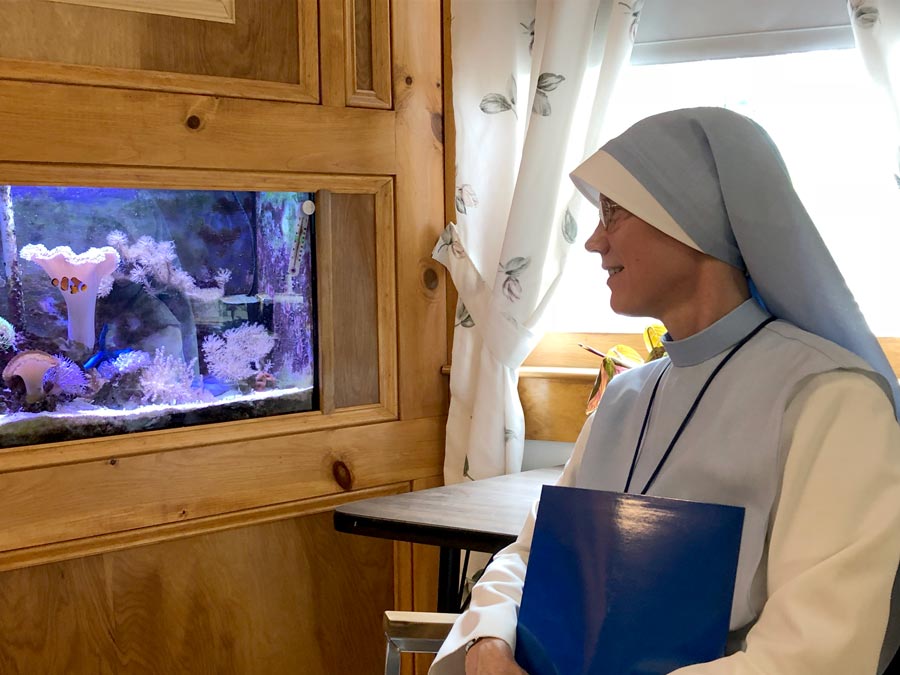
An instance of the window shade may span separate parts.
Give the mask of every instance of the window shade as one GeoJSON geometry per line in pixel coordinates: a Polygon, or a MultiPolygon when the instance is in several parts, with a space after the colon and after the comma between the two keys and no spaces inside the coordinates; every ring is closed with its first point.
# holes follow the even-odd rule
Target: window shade
{"type": "Polygon", "coordinates": [[[631,61],[633,65],[754,56],[821,49],[852,48],[854,41],[845,0],[795,0],[788,2],[769,0],[645,0],[631,61]]]}

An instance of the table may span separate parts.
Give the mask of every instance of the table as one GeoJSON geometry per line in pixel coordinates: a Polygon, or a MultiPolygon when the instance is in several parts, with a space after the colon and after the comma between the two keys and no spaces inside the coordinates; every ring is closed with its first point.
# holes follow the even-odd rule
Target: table
{"type": "Polygon", "coordinates": [[[361,500],[337,506],[334,513],[334,526],[337,531],[441,547],[438,592],[438,612],[459,612],[460,550],[494,553],[514,541],[523,525],[533,503],[539,497],[542,485],[555,483],[563,470],[558,466],[401,494],[361,500]]]}

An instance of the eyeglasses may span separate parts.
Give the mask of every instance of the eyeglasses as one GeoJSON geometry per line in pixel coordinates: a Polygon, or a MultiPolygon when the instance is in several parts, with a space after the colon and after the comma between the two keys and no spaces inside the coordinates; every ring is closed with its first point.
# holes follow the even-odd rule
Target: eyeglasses
{"type": "Polygon", "coordinates": [[[631,214],[629,211],[615,202],[601,195],[600,200],[600,209],[601,223],[605,229],[609,229],[610,226],[631,214]]]}

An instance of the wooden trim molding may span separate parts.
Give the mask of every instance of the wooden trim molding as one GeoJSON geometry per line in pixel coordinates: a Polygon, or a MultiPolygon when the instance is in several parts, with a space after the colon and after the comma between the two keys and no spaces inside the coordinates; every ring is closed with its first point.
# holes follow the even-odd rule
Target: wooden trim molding
{"type": "Polygon", "coordinates": [[[20,162],[122,165],[262,171],[349,173],[377,175],[393,174],[396,169],[396,115],[391,111],[340,109],[309,105],[69,85],[0,80],[0,118],[17,132],[6,137],[0,149],[0,160],[20,162]],[[96,132],[99,127],[106,131],[101,137],[96,132]]]}
{"type": "Polygon", "coordinates": [[[389,109],[392,105],[391,89],[390,16],[390,0],[344,0],[345,34],[345,69],[346,102],[348,106],[389,109]]]}
{"type": "Polygon", "coordinates": [[[387,181],[375,194],[376,240],[376,264],[378,331],[379,389],[381,406],[397,418],[399,414],[398,393],[397,313],[396,301],[397,295],[395,253],[394,200],[393,181],[387,181]]]}
{"type": "Polygon", "coordinates": [[[407,491],[409,483],[398,483],[344,494],[328,496],[260,507],[237,512],[220,514],[186,521],[170,523],[79,539],[71,540],[0,552],[0,572],[99,554],[205,534],[330,511],[336,506],[353,500],[399,494],[407,491]]]}
{"type": "MultiPolygon", "coordinates": [[[[203,75],[199,75],[58,63],[37,62],[17,59],[0,58],[0,80],[86,85],[97,88],[118,88],[213,96],[226,96],[244,99],[268,100],[304,103],[319,103],[317,60],[315,54],[311,63],[306,55],[300,64],[301,80],[300,85],[295,84],[203,75]],[[311,67],[315,72],[306,72],[311,67]]],[[[310,37],[304,37],[299,49],[305,52],[317,46],[317,37],[314,31],[310,37]]],[[[302,23],[299,28],[308,36],[308,31],[302,23]]]]}
{"type": "MultiPolygon", "coordinates": [[[[321,385],[320,398],[322,410],[326,415],[338,410],[375,410],[394,417],[398,414],[398,377],[395,242],[393,180],[381,179],[380,183],[370,182],[367,189],[324,191],[319,194],[319,212],[322,216],[318,230],[317,257],[319,294],[321,385]],[[336,203],[347,204],[335,195],[355,195],[372,197],[374,209],[374,278],[363,284],[367,288],[373,288],[374,316],[376,331],[374,346],[377,356],[377,404],[340,405],[335,376],[340,355],[337,346],[343,336],[334,334],[341,322],[337,318],[336,285],[350,274],[360,272],[353,264],[349,271],[344,252],[340,251],[335,240],[335,229],[344,230],[343,223],[337,221],[339,214],[336,203]]],[[[365,320],[360,316],[359,330],[367,331],[365,320]]]]}
{"type": "Polygon", "coordinates": [[[441,40],[441,3],[418,0],[394,0],[391,4],[394,29],[391,33],[394,68],[393,91],[397,128],[396,147],[397,169],[395,186],[396,204],[398,348],[401,355],[399,389],[401,419],[445,413],[450,403],[447,384],[440,374],[440,368],[447,360],[446,272],[430,255],[444,227],[443,105],[441,54],[434,48],[441,40]]]}
{"type": "MultiPolygon", "coordinates": [[[[231,441],[155,454],[92,460],[64,466],[37,467],[23,471],[7,471],[5,461],[0,467],[0,490],[4,495],[4,508],[0,513],[0,553],[68,541],[194,521],[209,525],[211,518],[222,516],[235,525],[248,523],[236,514],[254,514],[265,508],[328,496],[347,495],[360,490],[432,476],[441,465],[446,416],[300,434],[295,433],[251,442],[231,441]]],[[[280,513],[286,518],[295,511],[280,513]]]]}
{"type": "Polygon", "coordinates": [[[59,3],[128,11],[148,13],[233,24],[235,20],[235,0],[49,0],[59,3]]]}
{"type": "Polygon", "coordinates": [[[318,5],[317,0],[298,0],[298,19],[297,24],[298,30],[299,88],[303,96],[311,97],[309,102],[318,103],[320,99],[319,88],[319,28],[318,5]]]}

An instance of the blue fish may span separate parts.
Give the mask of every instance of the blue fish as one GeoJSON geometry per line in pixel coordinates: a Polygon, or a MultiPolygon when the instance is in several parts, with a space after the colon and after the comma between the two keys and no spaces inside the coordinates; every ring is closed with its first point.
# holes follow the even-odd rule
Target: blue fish
{"type": "Polygon", "coordinates": [[[202,387],[213,395],[217,397],[229,391],[233,391],[234,387],[212,375],[207,375],[202,377],[202,387]]]}
{"type": "Polygon", "coordinates": [[[106,338],[108,330],[108,324],[104,324],[101,329],[98,339],[98,351],[93,355],[82,365],[85,370],[93,368],[98,368],[103,362],[110,362],[120,355],[134,351],[130,348],[115,350],[106,350],[106,338]]]}

